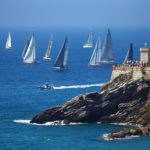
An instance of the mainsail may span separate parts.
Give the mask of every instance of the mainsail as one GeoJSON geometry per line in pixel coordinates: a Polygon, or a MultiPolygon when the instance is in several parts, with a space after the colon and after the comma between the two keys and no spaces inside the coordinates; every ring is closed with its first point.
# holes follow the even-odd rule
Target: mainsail
{"type": "Polygon", "coordinates": [[[11,36],[10,31],[7,39],[5,48],[7,49],[11,49],[12,48],[11,41],[11,36]]]}
{"type": "Polygon", "coordinates": [[[45,59],[50,60],[52,58],[49,57],[50,55],[52,44],[53,38],[52,34],[51,36],[47,50],[44,57],[42,58],[45,59]]]}
{"type": "Polygon", "coordinates": [[[131,42],[130,47],[125,58],[124,63],[127,61],[133,60],[133,47],[131,42]]]}
{"type": "Polygon", "coordinates": [[[96,43],[95,47],[90,60],[89,65],[94,66],[99,66],[100,65],[101,53],[102,49],[101,48],[101,41],[99,36],[98,39],[96,43]]]}
{"type": "Polygon", "coordinates": [[[53,68],[56,69],[60,70],[63,69],[68,69],[67,65],[68,53],[68,40],[66,35],[66,37],[64,43],[58,55],[53,68]]]}
{"type": "Polygon", "coordinates": [[[92,33],[92,31],[90,31],[88,37],[87,43],[82,47],[84,48],[92,48],[93,46],[92,33]]]}
{"type": "Polygon", "coordinates": [[[29,41],[28,39],[24,49],[22,53],[22,56],[21,56],[23,59],[27,51],[29,45],[29,41]]]}
{"type": "Polygon", "coordinates": [[[104,42],[104,44],[102,50],[102,56],[100,61],[102,62],[100,63],[111,63],[115,62],[114,57],[113,47],[111,35],[109,28],[104,42]]]}
{"type": "Polygon", "coordinates": [[[35,61],[36,56],[35,51],[35,39],[34,35],[32,35],[29,45],[23,58],[23,62],[26,63],[34,63],[35,61]]]}

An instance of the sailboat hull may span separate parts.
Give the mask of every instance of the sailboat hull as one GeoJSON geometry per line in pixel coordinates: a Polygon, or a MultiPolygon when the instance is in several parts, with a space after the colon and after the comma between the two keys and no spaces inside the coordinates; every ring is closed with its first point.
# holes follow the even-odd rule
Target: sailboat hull
{"type": "Polygon", "coordinates": [[[114,64],[116,62],[113,60],[109,61],[102,61],[99,63],[104,64],[114,64]]]}
{"type": "Polygon", "coordinates": [[[43,60],[51,60],[51,58],[49,57],[43,57],[43,60]]]}
{"type": "Polygon", "coordinates": [[[89,66],[96,67],[103,65],[100,63],[95,64],[91,65],[93,64],[89,64],[89,66]]]}
{"type": "Polygon", "coordinates": [[[23,63],[28,64],[39,64],[39,61],[35,60],[36,61],[23,61],[23,63]]]}
{"type": "Polygon", "coordinates": [[[94,46],[90,45],[84,45],[83,48],[92,48],[94,46]]]}
{"type": "Polygon", "coordinates": [[[69,70],[71,68],[67,67],[53,67],[53,70],[61,70],[59,71],[64,70],[69,70]]]}

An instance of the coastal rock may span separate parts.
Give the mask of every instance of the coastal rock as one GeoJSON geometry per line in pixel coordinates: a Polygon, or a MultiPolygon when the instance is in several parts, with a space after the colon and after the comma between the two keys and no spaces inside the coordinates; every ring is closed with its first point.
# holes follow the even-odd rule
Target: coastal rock
{"type": "Polygon", "coordinates": [[[130,136],[138,136],[145,135],[149,134],[150,130],[150,127],[148,126],[146,127],[142,127],[134,129],[127,129],[129,128],[122,130],[124,131],[114,132],[112,133],[107,136],[108,141],[109,140],[113,140],[122,138],[130,136]]]}
{"type": "Polygon", "coordinates": [[[41,114],[40,115],[36,115],[31,121],[31,123],[37,123],[41,124],[57,120],[66,120],[69,122],[95,122],[100,119],[101,113],[100,105],[99,96],[100,96],[99,93],[95,92],[87,94],[85,96],[81,95],[78,96],[69,101],[65,104],[61,106],[56,106],[58,107],[51,108],[45,111],[41,114]]]}
{"type": "MultiPolygon", "coordinates": [[[[48,109],[42,113],[32,118],[31,123],[37,123],[41,124],[52,121],[61,120],[67,120],[67,123],[72,122],[77,122],[90,123],[94,122],[111,123],[127,123],[147,125],[150,124],[150,81],[142,79],[137,80],[133,80],[130,74],[124,74],[126,75],[121,75],[112,81],[111,81],[104,85],[101,89],[101,93],[96,92],[88,93],[84,95],[80,95],[65,103],[64,105],[51,108],[48,109]]],[[[119,136],[123,136],[121,132],[119,136]]]]}

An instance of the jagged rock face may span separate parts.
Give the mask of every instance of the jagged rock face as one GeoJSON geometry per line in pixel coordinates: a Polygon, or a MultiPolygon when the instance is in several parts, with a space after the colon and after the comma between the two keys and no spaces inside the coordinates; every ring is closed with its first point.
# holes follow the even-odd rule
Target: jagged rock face
{"type": "Polygon", "coordinates": [[[149,111],[150,113],[150,102],[147,100],[150,99],[150,82],[146,81],[142,79],[136,81],[132,80],[130,74],[126,74],[128,75],[122,75],[120,76],[116,79],[106,84],[101,88],[101,92],[100,94],[96,92],[91,93],[84,95],[80,95],[67,102],[66,104],[52,108],[49,109],[45,111],[41,114],[40,115],[36,115],[31,121],[31,123],[43,123],[51,121],[60,120],[60,121],[64,120],[68,123],[69,122],[87,122],[87,123],[100,121],[104,123],[113,123],[111,122],[118,123],[122,122],[126,123],[127,122],[134,123],[149,124],[150,122],[150,118],[148,119],[147,111],[149,111]]]}
{"type": "Polygon", "coordinates": [[[149,95],[150,87],[150,83],[143,80],[140,80],[136,81],[131,81],[127,83],[123,84],[117,85],[117,87],[114,87],[108,90],[104,91],[103,96],[102,109],[105,110],[105,113],[101,119],[101,121],[106,123],[113,122],[118,123],[122,122],[137,123],[138,117],[137,115],[139,111],[145,104],[149,98],[148,95],[149,95]]]}
{"type": "Polygon", "coordinates": [[[96,92],[92,93],[91,93],[84,95],[86,96],[80,95],[78,96],[69,101],[65,104],[64,105],[48,109],[41,114],[40,115],[36,115],[32,120],[31,123],[43,123],[51,121],[60,120],[67,120],[70,122],[95,122],[100,119],[101,114],[100,103],[99,97],[100,95],[96,92]]]}

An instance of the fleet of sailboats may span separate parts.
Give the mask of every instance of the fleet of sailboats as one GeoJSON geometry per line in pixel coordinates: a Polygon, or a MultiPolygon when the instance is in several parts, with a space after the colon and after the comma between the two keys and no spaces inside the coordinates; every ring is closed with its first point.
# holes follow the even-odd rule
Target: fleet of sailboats
{"type": "Polygon", "coordinates": [[[29,44],[26,44],[25,51],[25,55],[24,53],[22,58],[24,63],[32,64],[37,62],[36,59],[35,43],[35,38],[33,34],[32,36],[29,44]]]}
{"type": "Polygon", "coordinates": [[[62,48],[61,48],[56,60],[53,68],[55,70],[65,70],[70,68],[68,67],[67,67],[68,53],[68,42],[67,35],[63,44],[62,48]]]}
{"type": "MultiPolygon", "coordinates": [[[[109,28],[105,39],[103,46],[101,46],[101,40],[100,35],[98,38],[96,43],[91,57],[89,63],[90,66],[99,66],[106,63],[113,63],[115,62],[114,57],[113,47],[111,35],[109,28]]],[[[54,70],[65,70],[70,68],[67,66],[68,54],[68,42],[67,35],[57,57],[53,67],[54,70]]],[[[33,64],[33,63],[37,63],[36,58],[35,39],[34,35],[32,35],[30,42],[28,40],[27,42],[22,53],[22,55],[21,57],[24,63],[33,64]]],[[[45,54],[43,58],[45,60],[51,60],[50,56],[53,40],[53,36],[51,35],[49,42],[48,47],[45,54]]],[[[88,37],[87,43],[82,47],[84,48],[92,48],[93,46],[92,33],[90,30],[88,37]]],[[[130,47],[127,53],[127,55],[124,61],[131,60],[132,60],[133,54],[133,48],[131,43],[130,46],[130,47]]],[[[11,36],[10,32],[9,32],[5,47],[6,49],[10,49],[12,48],[11,41],[11,36]]]]}
{"type": "Polygon", "coordinates": [[[90,31],[88,35],[88,39],[86,44],[82,46],[84,47],[82,48],[92,48],[93,46],[92,33],[92,31],[90,31]]]}
{"type": "Polygon", "coordinates": [[[51,60],[50,55],[52,46],[53,36],[51,35],[48,47],[44,57],[42,58],[46,60],[51,60]]]}
{"type": "Polygon", "coordinates": [[[111,35],[109,28],[102,48],[101,49],[101,45],[100,36],[97,41],[93,52],[89,63],[90,66],[99,66],[103,64],[113,63],[115,62],[114,57],[113,47],[111,35]]]}
{"type": "Polygon", "coordinates": [[[8,38],[7,39],[5,48],[7,49],[11,49],[12,47],[11,39],[11,35],[9,31],[8,38]]]}

